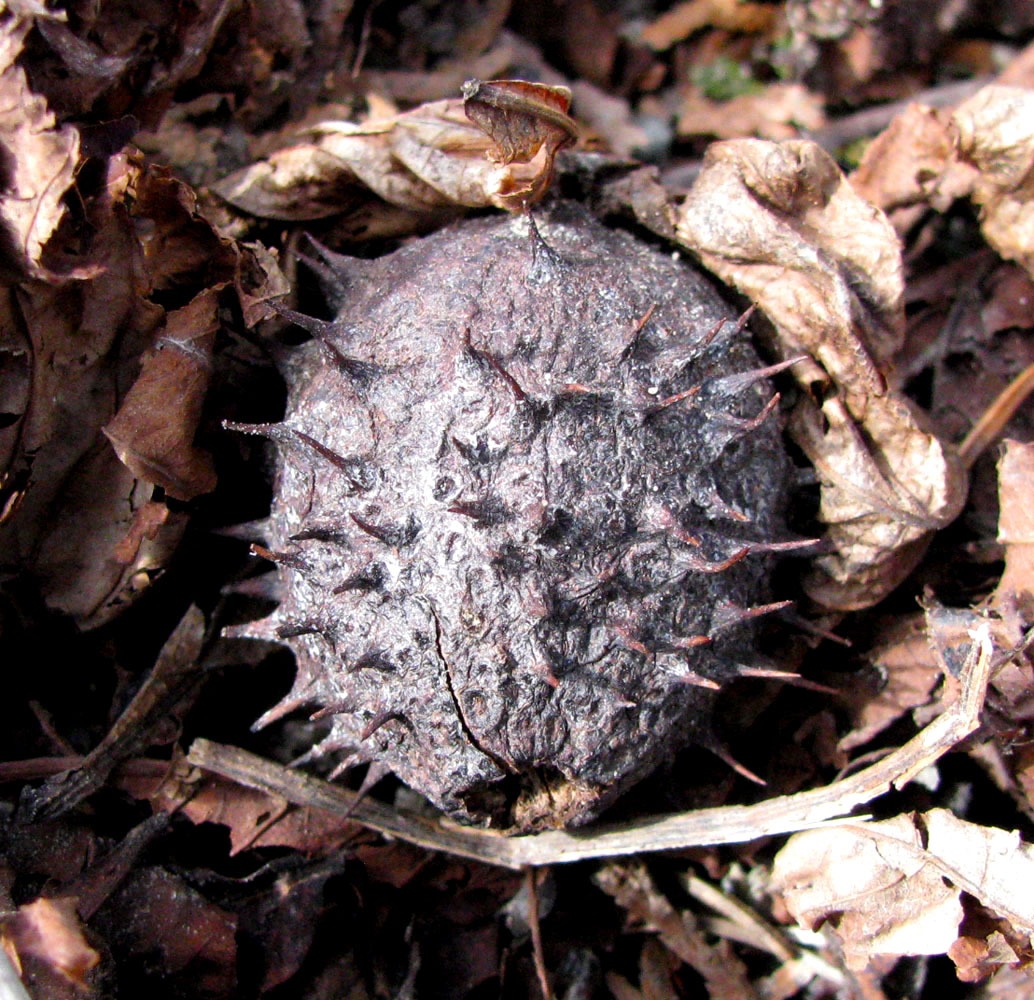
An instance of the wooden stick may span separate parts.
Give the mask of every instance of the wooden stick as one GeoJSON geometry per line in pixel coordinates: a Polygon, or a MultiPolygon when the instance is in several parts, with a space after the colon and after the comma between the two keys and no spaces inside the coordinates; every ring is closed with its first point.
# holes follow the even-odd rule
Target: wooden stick
{"type": "Polygon", "coordinates": [[[959,696],[947,710],[903,746],[869,767],[823,788],[773,798],[752,806],[730,806],[698,810],[623,824],[576,830],[560,830],[510,837],[495,832],[460,827],[444,819],[434,821],[399,812],[379,802],[365,799],[356,803],[354,793],[242,751],[200,739],[194,741],[187,758],[190,763],[247,786],[275,794],[299,805],[312,806],[345,815],[376,831],[425,847],[512,869],[699,846],[736,843],[828,825],[857,824],[865,818],[850,815],[850,811],[895,787],[900,788],[977,728],[990,673],[993,649],[989,624],[981,623],[971,631],[973,643],[961,674],[959,696]]]}

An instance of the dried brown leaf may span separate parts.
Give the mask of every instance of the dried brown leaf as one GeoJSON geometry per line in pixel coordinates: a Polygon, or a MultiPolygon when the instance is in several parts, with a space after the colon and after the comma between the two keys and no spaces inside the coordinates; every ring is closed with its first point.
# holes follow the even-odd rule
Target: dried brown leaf
{"type": "Polygon", "coordinates": [[[716,1000],[746,1000],[755,996],[744,966],[731,949],[728,940],[713,945],[697,927],[689,914],[679,914],[654,883],[643,865],[622,865],[612,864],[602,869],[595,877],[596,884],[617,902],[637,924],[658,933],[659,939],[666,948],[697,971],[706,981],[710,996],[716,1000]]]}
{"type": "Polygon", "coordinates": [[[1010,945],[1005,936],[998,932],[992,932],[986,939],[967,936],[960,937],[949,947],[948,954],[956,967],[958,978],[964,982],[978,982],[985,979],[1000,967],[1019,963],[1019,957],[1010,945]]]}
{"type": "Polygon", "coordinates": [[[543,172],[540,184],[530,192],[524,206],[541,197],[550,179],[556,152],[577,140],[578,134],[577,126],[567,114],[572,99],[568,87],[547,85],[515,80],[482,81],[474,79],[465,82],[462,89],[465,115],[492,140],[494,147],[489,158],[500,164],[530,163],[542,149],[546,153],[547,167],[543,172]]]}
{"type": "Polygon", "coordinates": [[[234,915],[214,905],[178,876],[156,866],[135,869],[105,907],[100,923],[106,926],[108,940],[116,954],[149,954],[169,988],[178,990],[189,985],[190,991],[202,996],[226,996],[235,994],[237,953],[235,939],[237,920],[234,915]],[[168,983],[172,976],[180,979],[179,988],[168,983]],[[125,914],[133,914],[132,920],[126,920],[125,914]]]}
{"type": "Polygon", "coordinates": [[[33,561],[49,605],[73,616],[85,627],[101,624],[120,612],[148,586],[155,574],[166,566],[186,527],[186,514],[171,514],[151,538],[144,534],[131,561],[123,561],[125,539],[133,532],[137,513],[151,501],[153,486],[137,478],[122,464],[107,442],[97,441],[71,470],[71,477],[54,500],[55,519],[39,525],[39,543],[33,561]]]}
{"type": "Polygon", "coordinates": [[[261,217],[300,221],[356,211],[373,193],[391,205],[431,218],[464,207],[496,207],[518,211],[545,189],[552,171],[552,159],[557,147],[544,139],[528,162],[495,163],[489,157],[495,143],[467,118],[460,99],[428,103],[399,115],[358,125],[345,122],[324,122],[313,142],[292,146],[223,179],[212,190],[235,207],[261,217]]]}
{"type": "Polygon", "coordinates": [[[826,125],[822,97],[797,83],[770,84],[758,93],[748,93],[723,101],[710,100],[696,87],[688,88],[678,111],[677,132],[683,136],[706,135],[726,139],[754,136],[773,140],[794,138],[802,129],[815,130],[826,125]]]}
{"type": "Polygon", "coordinates": [[[823,484],[820,517],[828,526],[834,553],[818,560],[807,590],[815,600],[828,607],[848,610],[873,604],[911,572],[933,530],[953,520],[965,500],[965,473],[953,450],[924,428],[918,410],[886,385],[883,372],[901,342],[904,327],[902,266],[898,240],[885,216],[853,191],[831,158],[811,141],[733,140],[711,146],[701,174],[678,214],[677,237],[700,257],[705,265],[759,304],[775,328],[778,351],[785,356],[807,350],[820,365],[795,365],[794,374],[806,390],[791,421],[791,432],[818,470],[823,484]]]}
{"type": "Polygon", "coordinates": [[[998,533],[998,541],[1005,546],[1005,568],[995,592],[994,603],[1001,604],[1005,601],[1019,599],[1030,610],[1034,609],[1034,507],[1031,503],[1031,489],[1034,482],[1034,445],[1010,440],[1005,442],[1005,447],[998,466],[1000,511],[998,533]]]}
{"type": "Polygon", "coordinates": [[[206,774],[198,783],[192,782],[179,792],[164,782],[157,787],[138,784],[134,793],[151,798],[156,807],[182,814],[196,824],[208,822],[228,827],[232,855],[253,847],[289,847],[310,856],[328,855],[356,837],[363,830],[356,822],[324,810],[310,807],[295,807],[268,793],[238,785],[206,774]]]}
{"type": "Polygon", "coordinates": [[[639,36],[642,41],[656,50],[663,51],[701,28],[711,26],[733,31],[750,32],[763,32],[776,22],[778,11],[768,4],[747,2],[740,0],[683,0],[643,29],[639,36]]]}
{"type": "Polygon", "coordinates": [[[187,500],[214,489],[217,480],[210,455],[195,448],[193,444],[210,375],[211,357],[219,322],[217,314],[219,286],[203,290],[187,305],[168,314],[165,332],[156,342],[156,349],[145,357],[141,373],[116,415],[103,429],[120,458],[135,475],[161,486],[174,498],[187,500]]]}
{"type": "Polygon", "coordinates": [[[1030,274],[1034,272],[1034,128],[1030,124],[1034,109],[1034,96],[1029,89],[997,85],[983,88],[949,114],[913,104],[870,144],[852,180],[860,194],[886,210],[917,204],[928,204],[942,212],[957,198],[970,197],[980,207],[982,232],[990,245],[1005,259],[1018,261],[1030,274]]]}
{"type": "Polygon", "coordinates": [[[939,808],[912,818],[903,816],[880,822],[808,831],[793,836],[774,861],[773,883],[797,921],[812,929],[829,920],[842,940],[849,966],[860,968],[875,954],[946,954],[957,938],[963,911],[960,895],[967,892],[1023,937],[1034,932],[1034,851],[1016,833],[966,822],[939,808]]]}
{"type": "Polygon", "coordinates": [[[63,197],[72,184],[79,159],[79,134],[72,126],[56,127],[56,121],[45,100],[30,89],[24,71],[16,62],[32,22],[29,18],[9,17],[0,28],[0,141],[4,158],[4,180],[0,200],[0,219],[4,228],[3,242],[8,264],[20,273],[41,276],[47,271],[41,265],[42,252],[64,213],[63,197]]]}
{"type": "Polygon", "coordinates": [[[165,504],[154,501],[149,501],[135,511],[133,521],[126,535],[114,550],[113,555],[116,560],[129,565],[136,559],[142,543],[146,540],[154,540],[162,526],[166,524],[169,518],[169,509],[165,504]]]}
{"type": "Polygon", "coordinates": [[[854,714],[854,728],[837,744],[841,750],[847,751],[863,745],[910,710],[929,703],[935,686],[942,676],[933,658],[922,619],[914,616],[901,619],[886,629],[877,630],[883,639],[868,657],[883,674],[883,682],[876,696],[854,690],[844,693],[851,702],[858,698],[854,714]]]}
{"type": "Polygon", "coordinates": [[[85,939],[76,907],[76,900],[72,898],[51,898],[41,897],[31,903],[20,906],[15,916],[4,922],[1,934],[5,947],[12,949],[22,962],[29,957],[42,961],[70,982],[84,987],[86,974],[100,963],[100,955],[85,939]]]}
{"type": "Polygon", "coordinates": [[[31,345],[26,332],[17,319],[17,311],[12,288],[0,289],[0,412],[4,426],[0,427],[0,511],[0,524],[10,515],[3,488],[7,479],[13,479],[18,471],[13,467],[18,449],[20,426],[28,407],[32,391],[32,364],[31,345]]]}
{"type": "Polygon", "coordinates": [[[1001,263],[988,280],[987,298],[980,307],[980,319],[985,337],[1014,328],[1028,328],[1031,324],[1031,307],[1034,302],[1034,279],[1018,265],[1001,263]]]}
{"type": "Polygon", "coordinates": [[[1034,275],[1034,93],[1025,89],[991,86],[983,89],[955,110],[953,120],[958,132],[958,152],[961,159],[979,169],[979,177],[975,180],[972,197],[982,210],[982,231],[988,242],[1004,258],[1017,261],[1034,275]]]}
{"type": "Polygon", "coordinates": [[[952,184],[946,184],[946,176],[954,155],[954,142],[948,113],[918,104],[912,104],[869,144],[858,167],[851,175],[851,183],[860,196],[887,212],[918,203],[928,203],[943,212],[955,198],[968,193],[974,171],[962,169],[965,178],[959,178],[952,184]]]}
{"type": "MultiPolygon", "coordinates": [[[[175,328],[189,316],[189,306],[167,325],[158,293],[170,291],[177,302],[190,301],[201,290],[232,284],[246,315],[255,321],[269,312],[268,300],[285,281],[273,259],[221,236],[198,212],[193,192],[160,168],[143,167],[133,156],[118,154],[107,160],[107,174],[96,177],[94,189],[81,188],[80,226],[47,244],[48,261],[61,260],[61,283],[29,280],[6,292],[0,307],[0,364],[12,374],[4,390],[14,421],[4,430],[0,488],[0,542],[11,564],[32,575],[48,605],[66,611],[87,627],[104,622],[141,592],[155,570],[165,565],[185,525],[186,515],[176,514],[140,533],[134,558],[125,559],[140,527],[136,514],[151,500],[152,484],[135,478],[118,460],[100,431],[124,401],[145,354],[163,331],[187,342],[192,334],[175,328]]],[[[203,457],[190,467],[188,409],[200,402],[181,396],[190,365],[184,365],[184,380],[165,387],[174,390],[166,399],[152,398],[153,411],[140,414],[161,426],[177,406],[181,417],[181,467],[172,469],[182,490],[199,488],[206,481],[203,457]]],[[[156,462],[162,455],[139,449],[142,457],[156,462]]],[[[207,377],[198,368],[195,390],[207,377]]]]}

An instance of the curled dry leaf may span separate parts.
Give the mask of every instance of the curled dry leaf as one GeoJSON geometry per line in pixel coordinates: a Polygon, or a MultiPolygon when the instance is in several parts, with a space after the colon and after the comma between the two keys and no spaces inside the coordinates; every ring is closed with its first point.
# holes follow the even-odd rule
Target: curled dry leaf
{"type": "Polygon", "coordinates": [[[812,141],[793,140],[780,143],[748,139],[716,143],[709,148],[701,174],[680,210],[677,237],[696,252],[710,268],[757,301],[778,329],[781,343],[791,352],[809,351],[844,391],[866,395],[881,393],[886,389],[881,367],[900,345],[903,331],[901,259],[896,236],[883,215],[854,194],[831,157],[812,141]]]}
{"type": "Polygon", "coordinates": [[[142,371],[114,418],[102,429],[122,461],[136,475],[163,487],[171,496],[185,501],[215,488],[216,476],[212,458],[193,444],[211,372],[211,357],[219,322],[217,317],[218,295],[223,285],[201,291],[189,304],[168,314],[164,333],[156,341],[155,349],[145,355],[142,371]]]}
{"type": "Polygon", "coordinates": [[[186,799],[171,803],[171,807],[195,823],[214,823],[228,827],[231,845],[230,854],[234,855],[248,848],[284,846],[312,855],[319,855],[333,852],[362,833],[362,828],[355,822],[323,810],[306,807],[299,808],[261,791],[250,789],[207,775],[200,786],[192,786],[186,799]]]}
{"type": "Polygon", "coordinates": [[[828,609],[848,610],[871,606],[901,583],[920,560],[934,531],[952,522],[965,504],[967,483],[965,468],[952,447],[924,427],[921,411],[902,395],[890,391],[882,396],[844,400],[838,397],[827,397],[819,408],[805,396],[790,417],[789,430],[818,470],[822,486],[819,517],[827,526],[834,553],[817,558],[804,585],[811,598],[828,609]]]}
{"type": "Polygon", "coordinates": [[[902,268],[898,240],[886,217],[854,192],[830,156],[809,141],[768,142],[748,139],[717,143],[709,149],[701,174],[678,214],[677,235],[709,268],[760,305],[775,329],[777,350],[785,356],[807,350],[818,364],[795,365],[794,374],[806,389],[791,421],[791,432],[818,470],[823,484],[820,517],[827,524],[834,552],[817,560],[807,587],[812,598],[826,607],[845,610],[874,604],[911,572],[932,531],[955,518],[965,499],[965,473],[951,449],[923,427],[917,409],[886,385],[883,371],[903,336],[902,268]]]}
{"type": "Polygon", "coordinates": [[[497,80],[485,82],[474,79],[465,82],[462,89],[465,113],[492,141],[495,147],[488,157],[500,164],[529,163],[543,150],[546,158],[546,167],[539,175],[534,186],[520,199],[516,199],[506,205],[511,211],[515,207],[524,208],[541,197],[551,179],[555,157],[560,149],[575,142],[578,136],[577,126],[567,114],[571,100],[571,91],[565,86],[552,86],[516,80],[497,80]]]}
{"type": "Polygon", "coordinates": [[[181,877],[158,867],[140,867],[132,871],[99,913],[96,922],[103,931],[115,954],[147,954],[169,990],[200,996],[231,996],[236,994],[237,916],[213,904],[181,877]],[[133,920],[126,920],[124,914],[133,914],[133,920]]]}
{"type": "Polygon", "coordinates": [[[21,273],[40,277],[47,272],[41,263],[42,249],[56,228],[64,212],[62,199],[73,181],[79,153],[79,134],[72,126],[56,127],[55,119],[44,98],[31,91],[23,69],[16,62],[32,22],[29,18],[9,17],[0,28],[0,140],[4,161],[3,189],[0,193],[0,219],[4,232],[4,257],[21,273]]]}
{"type": "Polygon", "coordinates": [[[792,915],[800,924],[814,929],[829,920],[842,941],[849,966],[860,969],[875,955],[946,954],[959,937],[958,928],[964,914],[962,894],[967,892],[1004,923],[1011,935],[1028,943],[1034,928],[1034,850],[1014,832],[981,826],[958,819],[947,810],[938,809],[914,816],[898,816],[886,821],[808,831],[794,835],[776,857],[772,873],[773,887],[781,892],[792,915]]]}
{"type": "Polygon", "coordinates": [[[358,125],[344,122],[324,122],[315,141],[289,147],[228,176],[212,188],[219,196],[242,210],[261,217],[303,222],[341,213],[369,200],[369,191],[392,205],[414,213],[419,217],[432,217],[464,207],[497,207],[517,212],[545,188],[552,171],[553,156],[559,147],[544,139],[528,161],[494,162],[489,158],[497,144],[467,117],[461,99],[427,103],[403,114],[358,125]]]}

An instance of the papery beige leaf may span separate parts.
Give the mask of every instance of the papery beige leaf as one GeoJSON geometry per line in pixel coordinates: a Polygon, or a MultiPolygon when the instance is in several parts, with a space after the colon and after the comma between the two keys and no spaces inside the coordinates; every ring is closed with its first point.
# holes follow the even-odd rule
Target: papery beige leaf
{"type": "Polygon", "coordinates": [[[712,144],[705,157],[703,170],[680,211],[676,235],[715,272],[757,301],[778,329],[787,351],[809,351],[847,392],[882,392],[885,384],[880,369],[900,345],[903,334],[903,275],[898,241],[885,216],[854,193],[831,157],[812,141],[794,140],[779,143],[744,138],[712,144]]]}
{"type": "MultiPolygon", "coordinates": [[[[339,168],[354,176],[361,184],[389,203],[412,210],[427,211],[448,204],[448,200],[430,184],[396,159],[393,153],[393,133],[402,128],[399,117],[390,121],[378,121],[365,126],[352,126],[347,123],[335,123],[322,129],[318,141],[320,149],[332,155],[339,162],[339,168]]],[[[433,137],[446,146],[450,141],[452,131],[444,120],[437,120],[432,116],[427,125],[433,137]]],[[[439,148],[432,143],[428,143],[429,152],[439,148]]],[[[419,121],[407,124],[419,125],[419,121]]]]}
{"type": "Polygon", "coordinates": [[[806,390],[791,421],[791,432],[818,470],[822,483],[820,518],[828,525],[834,552],[818,560],[809,595],[827,607],[845,610],[874,604],[903,579],[915,564],[931,532],[955,518],[965,499],[965,474],[953,451],[921,425],[918,412],[900,395],[888,389],[882,372],[901,343],[904,328],[902,264],[898,240],[885,215],[854,192],[832,159],[813,142],[795,140],[777,143],[746,139],[717,143],[709,149],[702,172],[679,212],[676,235],[712,270],[757,303],[775,328],[777,352],[785,356],[807,350],[819,365],[795,365],[794,374],[806,390]]]}
{"type": "Polygon", "coordinates": [[[827,396],[819,407],[808,397],[803,397],[788,421],[791,434],[815,466],[822,484],[819,517],[827,526],[834,553],[816,558],[804,585],[812,598],[825,607],[848,611],[873,605],[907,577],[924,553],[932,533],[955,519],[965,503],[967,482],[965,470],[953,448],[923,428],[920,411],[902,395],[892,391],[881,396],[853,397],[854,407],[838,396],[827,396]]]}
{"type": "Polygon", "coordinates": [[[973,164],[980,172],[974,184],[972,198],[982,209],[981,230],[989,244],[1004,258],[1017,261],[1034,275],[1034,92],[1024,89],[989,85],[957,108],[952,118],[958,131],[958,154],[963,161],[973,164]]]}
{"type": "Polygon", "coordinates": [[[811,831],[794,835],[776,857],[773,868],[773,887],[781,893],[791,914],[802,925],[812,930],[830,920],[842,941],[848,966],[863,968],[874,954],[944,954],[957,937],[963,914],[958,889],[946,884],[939,871],[924,855],[920,832],[908,817],[900,816],[881,823],[811,831]]]}
{"type": "Polygon", "coordinates": [[[842,940],[849,965],[859,969],[874,955],[945,954],[956,940],[963,915],[961,893],[969,893],[1022,937],[1034,932],[1034,850],[1015,833],[965,822],[946,810],[937,809],[914,817],[900,816],[880,822],[809,831],[794,835],[774,860],[773,887],[782,894],[790,912],[801,924],[814,928],[829,920],[842,940]]]}
{"type": "Polygon", "coordinates": [[[965,822],[946,809],[935,809],[920,815],[927,852],[944,876],[959,888],[973,896],[996,915],[1009,922],[1017,933],[1029,937],[1034,934],[1034,847],[1022,840],[1018,832],[965,822]]]}
{"type": "Polygon", "coordinates": [[[34,276],[42,276],[46,269],[41,266],[42,251],[64,213],[63,197],[72,183],[79,156],[79,133],[70,126],[56,127],[56,121],[45,100],[30,89],[24,70],[16,62],[32,22],[29,18],[10,17],[0,28],[0,147],[3,153],[3,189],[0,193],[0,219],[6,232],[5,246],[16,253],[19,268],[34,276]]]}
{"type": "Polygon", "coordinates": [[[228,176],[213,186],[214,191],[237,208],[254,216],[291,221],[308,221],[326,217],[340,212],[348,205],[357,181],[355,174],[334,155],[311,145],[283,149],[267,160],[259,161],[228,176]]]}

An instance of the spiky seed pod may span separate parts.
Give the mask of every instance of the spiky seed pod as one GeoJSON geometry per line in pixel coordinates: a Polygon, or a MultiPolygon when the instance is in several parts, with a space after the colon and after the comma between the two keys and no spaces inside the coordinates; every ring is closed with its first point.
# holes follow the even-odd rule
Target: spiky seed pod
{"type": "Polygon", "coordinates": [[[302,321],[317,337],[298,352],[288,373],[291,395],[286,420],[273,431],[279,458],[270,543],[286,596],[274,614],[252,630],[288,642],[298,658],[293,692],[266,719],[307,704],[334,720],[326,745],[384,765],[459,819],[512,823],[521,828],[584,821],[689,741],[707,740],[713,692],[751,658],[753,619],[741,611],[765,598],[772,540],[780,537],[790,469],[759,360],[714,289],[692,269],[562,204],[539,218],[548,249],[534,248],[520,219],[494,218],[462,222],[371,263],[325,255],[321,265],[339,312],[331,323],[302,321]]]}

